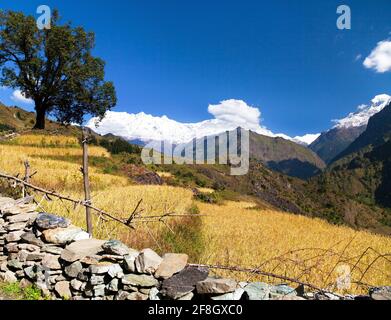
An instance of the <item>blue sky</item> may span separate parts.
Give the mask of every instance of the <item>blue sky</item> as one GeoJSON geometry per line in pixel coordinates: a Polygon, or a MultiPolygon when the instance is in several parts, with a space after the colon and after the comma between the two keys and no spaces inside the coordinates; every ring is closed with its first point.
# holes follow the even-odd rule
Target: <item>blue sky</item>
{"type": "MultiPolygon", "coordinates": [[[[80,25],[96,33],[96,48],[94,53],[107,61],[106,78],[115,82],[118,96],[118,104],[115,110],[136,113],[141,111],[158,116],[165,115],[180,122],[195,122],[211,118],[207,106],[226,99],[242,99],[250,105],[259,107],[262,113],[262,124],[275,132],[283,132],[291,136],[320,132],[331,128],[330,120],[343,117],[379,93],[391,93],[391,72],[379,73],[363,66],[363,62],[380,41],[391,39],[391,0],[319,1],[295,0],[253,1],[243,0],[239,1],[219,0],[212,1],[146,0],[133,1],[73,0],[62,1],[21,0],[2,2],[1,9],[21,10],[34,16],[38,5],[45,4],[59,9],[63,21],[72,21],[73,25],[80,25]],[[349,5],[352,11],[352,30],[338,30],[336,26],[337,15],[336,8],[343,3],[349,5]]],[[[10,98],[11,90],[0,90],[0,100],[9,105],[15,104],[10,98]]]]}

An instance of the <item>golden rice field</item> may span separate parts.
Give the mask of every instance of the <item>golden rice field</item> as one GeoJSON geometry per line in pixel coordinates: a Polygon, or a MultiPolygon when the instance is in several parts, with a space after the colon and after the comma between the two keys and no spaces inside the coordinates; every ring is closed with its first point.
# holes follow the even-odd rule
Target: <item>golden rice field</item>
{"type": "MultiPolygon", "coordinates": [[[[197,256],[195,263],[239,266],[249,268],[259,267],[263,270],[308,282],[323,288],[332,287],[341,271],[350,267],[352,280],[375,285],[391,285],[391,256],[378,258],[378,255],[391,253],[391,238],[343,227],[333,226],[324,221],[266,209],[255,209],[253,204],[248,202],[227,202],[222,205],[196,203],[203,215],[195,231],[200,234],[194,242],[180,248],[201,249],[202,254],[197,256]],[[367,247],[373,248],[366,252],[367,247]]],[[[79,199],[83,199],[82,178],[79,164],[47,158],[51,156],[62,155],[82,156],[81,148],[77,148],[77,140],[73,137],[26,135],[0,145],[0,171],[12,174],[23,173],[25,160],[29,160],[32,170],[38,172],[32,179],[32,183],[79,199]]],[[[123,218],[127,218],[140,199],[144,199],[140,207],[145,214],[159,214],[166,212],[186,213],[193,204],[192,191],[187,189],[167,186],[144,186],[134,185],[125,177],[105,174],[92,166],[90,172],[93,205],[123,218]]],[[[167,233],[167,228],[164,224],[141,225],[134,231],[113,222],[104,222],[94,217],[94,236],[100,238],[119,238],[132,247],[140,249],[146,246],[159,250],[159,242],[165,239],[163,235],[167,233]]],[[[36,196],[44,210],[68,217],[79,226],[85,227],[84,208],[65,203],[58,200],[52,201],[36,196]]],[[[234,275],[228,271],[219,271],[218,274],[248,280],[264,280],[270,282],[275,280],[243,273],[234,275]]],[[[101,147],[90,147],[90,155],[100,157],[110,157],[109,153],[101,147]]],[[[179,238],[193,226],[187,219],[173,222],[182,227],[179,238]]],[[[353,284],[347,292],[361,292],[364,287],[353,284]]],[[[184,237],[176,241],[190,241],[184,237]]]]}
{"type": "MultiPolygon", "coordinates": [[[[391,253],[391,238],[362,231],[356,231],[347,227],[331,225],[325,221],[276,211],[250,209],[255,205],[244,202],[227,202],[221,206],[199,203],[200,212],[207,214],[202,219],[202,234],[205,246],[205,254],[202,258],[202,262],[213,265],[227,265],[254,268],[261,267],[262,270],[293,278],[300,278],[303,282],[308,282],[323,288],[332,286],[342,271],[348,267],[352,272],[352,282],[360,281],[367,284],[380,285],[391,284],[391,256],[380,258],[374,263],[362,279],[361,278],[367,267],[381,254],[391,253]],[[370,251],[360,259],[360,257],[369,246],[378,252],[370,251]],[[353,268],[358,260],[357,267],[353,268]]],[[[353,285],[349,292],[359,292],[364,288],[353,285]]],[[[240,277],[244,280],[248,280],[249,274],[236,274],[235,277],[240,277]]],[[[218,273],[227,276],[232,276],[232,272],[226,271],[218,273]]],[[[260,278],[264,280],[272,281],[272,279],[260,278]]],[[[249,279],[260,279],[253,276],[249,279]]]]}
{"type": "MultiPolygon", "coordinates": [[[[24,172],[24,161],[28,159],[31,166],[31,172],[37,171],[30,182],[49,190],[55,190],[59,193],[69,196],[75,199],[83,200],[83,180],[79,165],[71,162],[47,159],[48,156],[78,156],[82,156],[82,149],[68,146],[76,144],[78,139],[60,136],[45,137],[47,136],[26,135],[17,138],[6,144],[0,144],[0,171],[14,175],[24,172]],[[45,138],[47,143],[40,146],[32,146],[40,143],[45,138]]],[[[165,186],[147,186],[131,185],[129,178],[102,173],[91,165],[90,170],[90,178],[92,194],[92,199],[94,206],[123,218],[128,218],[140,199],[144,199],[139,208],[144,214],[155,215],[167,212],[185,213],[192,203],[192,191],[184,189],[165,186]]],[[[149,242],[151,235],[141,232],[145,229],[141,226],[138,237],[134,236],[135,232],[129,233],[129,229],[116,223],[104,223],[95,217],[94,222],[94,236],[102,238],[110,238],[119,237],[123,238],[133,245],[140,245],[149,242]]],[[[85,227],[84,207],[75,207],[71,204],[54,199],[50,201],[38,196],[38,201],[42,200],[41,205],[44,210],[68,217],[76,224],[85,227]]],[[[90,146],[89,151],[90,156],[110,157],[109,153],[103,148],[90,146]]],[[[160,226],[152,228],[152,235],[158,233],[160,226]]]]}

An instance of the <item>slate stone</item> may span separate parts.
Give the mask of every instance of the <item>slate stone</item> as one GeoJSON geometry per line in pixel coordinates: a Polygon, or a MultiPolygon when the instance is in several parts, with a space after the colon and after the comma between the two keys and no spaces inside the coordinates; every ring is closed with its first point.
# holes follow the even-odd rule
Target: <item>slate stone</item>
{"type": "Polygon", "coordinates": [[[154,275],[156,278],[163,279],[167,279],[174,275],[175,274],[181,271],[186,267],[188,260],[188,255],[184,254],[178,254],[168,253],[163,256],[163,261],[162,261],[154,275]]]}
{"type": "Polygon", "coordinates": [[[206,268],[201,268],[189,266],[183,270],[170,278],[163,281],[161,293],[163,295],[173,299],[177,299],[185,295],[194,290],[198,282],[203,281],[208,278],[209,270],[206,268]]]}
{"type": "Polygon", "coordinates": [[[35,245],[40,247],[44,246],[44,245],[43,241],[36,237],[34,233],[30,232],[28,232],[21,235],[21,237],[22,241],[27,243],[35,245]]]}
{"type": "Polygon", "coordinates": [[[135,261],[139,254],[139,252],[135,250],[132,250],[128,255],[124,256],[124,261],[123,263],[124,269],[132,273],[136,272],[136,270],[135,261]]]}
{"type": "Polygon", "coordinates": [[[255,282],[257,283],[251,283],[247,285],[244,289],[247,300],[269,300],[270,296],[271,286],[267,284],[259,282],[255,282]]]}
{"type": "Polygon", "coordinates": [[[105,285],[103,284],[101,285],[95,286],[93,290],[95,297],[103,297],[105,294],[105,285]]]}
{"type": "Polygon", "coordinates": [[[286,296],[290,295],[291,296],[296,296],[297,294],[296,290],[286,285],[279,285],[275,286],[271,286],[270,289],[270,293],[271,297],[278,297],[279,295],[286,296]]]}
{"type": "Polygon", "coordinates": [[[122,283],[125,285],[129,285],[139,287],[150,287],[157,286],[159,283],[157,279],[156,279],[152,276],[147,275],[127,274],[122,279],[122,283]]]}
{"type": "Polygon", "coordinates": [[[87,256],[93,256],[102,251],[101,247],[104,241],[95,239],[86,239],[88,240],[83,240],[75,242],[67,246],[64,250],[61,255],[61,259],[62,259],[68,262],[73,262],[84,258],[87,256]]]}
{"type": "Polygon", "coordinates": [[[83,268],[82,263],[81,265],[80,261],[75,261],[75,262],[66,267],[65,268],[64,273],[65,271],[65,274],[72,278],[76,278],[80,272],[83,268]]]}
{"type": "Polygon", "coordinates": [[[90,265],[89,269],[90,273],[95,274],[103,274],[108,273],[109,270],[112,265],[111,263],[107,263],[103,262],[104,263],[99,263],[94,265],[90,265]]]}
{"type": "Polygon", "coordinates": [[[84,231],[80,228],[75,226],[70,226],[66,228],[60,228],[44,230],[43,233],[43,237],[46,242],[55,244],[62,245],[70,243],[74,241],[89,239],[89,234],[84,231]]]}
{"type": "Polygon", "coordinates": [[[17,282],[17,278],[14,273],[10,271],[6,271],[4,275],[2,277],[3,279],[2,280],[6,283],[15,283],[17,282]]]}
{"type": "Polygon", "coordinates": [[[45,254],[43,258],[42,259],[42,266],[48,269],[53,270],[59,270],[61,269],[61,265],[59,260],[59,256],[54,255],[50,254],[45,254]]]}
{"type": "Polygon", "coordinates": [[[7,219],[9,223],[15,223],[26,222],[30,222],[36,219],[38,215],[38,213],[27,213],[25,214],[20,214],[8,217],[7,219]]]}
{"type": "Polygon", "coordinates": [[[80,291],[81,288],[83,284],[84,283],[76,279],[73,279],[70,283],[71,286],[74,290],[79,291],[80,291]]]}
{"type": "Polygon", "coordinates": [[[91,276],[89,280],[89,284],[92,286],[94,286],[104,284],[104,276],[99,276],[94,274],[94,275],[91,276]]]}
{"type": "Polygon", "coordinates": [[[17,242],[21,240],[21,237],[25,232],[21,230],[20,231],[16,231],[8,233],[4,238],[8,243],[11,242],[17,242]]]}
{"type": "Polygon", "coordinates": [[[113,278],[109,284],[108,283],[107,289],[111,291],[112,292],[118,292],[119,288],[119,279],[115,278],[114,279],[113,278]]]}
{"type": "Polygon", "coordinates": [[[233,292],[221,295],[211,297],[212,300],[219,301],[240,301],[244,293],[244,289],[242,288],[238,288],[233,292]]]}
{"type": "Polygon", "coordinates": [[[12,260],[8,261],[7,265],[9,269],[14,270],[21,270],[23,269],[23,265],[20,261],[16,260],[12,260]]]}
{"type": "Polygon", "coordinates": [[[391,300],[391,286],[386,286],[384,287],[372,288],[370,291],[370,297],[374,300],[391,300]]]}
{"type": "Polygon", "coordinates": [[[45,245],[41,247],[41,251],[44,252],[51,254],[57,255],[61,255],[64,249],[60,247],[53,245],[45,245]]]}
{"type": "Polygon", "coordinates": [[[106,242],[102,245],[102,249],[103,249],[105,253],[113,255],[124,256],[129,254],[130,250],[127,246],[120,241],[116,240],[111,240],[106,242]]]}
{"type": "Polygon", "coordinates": [[[118,278],[123,278],[124,274],[123,270],[119,264],[112,264],[109,268],[108,272],[107,272],[110,277],[113,278],[117,277],[118,278]]]}
{"type": "Polygon", "coordinates": [[[35,221],[36,225],[41,229],[44,230],[60,228],[65,228],[69,227],[71,223],[68,219],[51,214],[47,213],[40,213],[35,221]]]}
{"type": "Polygon", "coordinates": [[[136,259],[135,264],[137,272],[145,274],[154,274],[160,265],[162,261],[162,259],[157,253],[150,249],[145,249],[140,252],[140,253],[136,259]]]}
{"type": "Polygon", "coordinates": [[[196,286],[197,292],[197,293],[202,294],[223,294],[233,292],[237,289],[237,282],[231,279],[209,278],[206,279],[206,280],[198,282],[196,286]]]}
{"type": "Polygon", "coordinates": [[[141,293],[139,292],[134,292],[130,293],[127,297],[127,300],[136,301],[143,301],[148,300],[149,296],[141,293]]]}
{"type": "Polygon", "coordinates": [[[72,294],[70,290],[70,283],[66,281],[61,281],[55,284],[55,291],[59,296],[60,297],[64,299],[68,299],[72,297],[72,294]]]}

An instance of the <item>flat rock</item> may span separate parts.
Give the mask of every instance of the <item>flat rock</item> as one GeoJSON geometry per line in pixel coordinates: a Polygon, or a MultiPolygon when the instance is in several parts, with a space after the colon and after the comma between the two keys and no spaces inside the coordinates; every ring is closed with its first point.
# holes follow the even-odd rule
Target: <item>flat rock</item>
{"type": "Polygon", "coordinates": [[[61,228],[65,228],[69,227],[71,223],[68,219],[51,214],[47,213],[40,213],[35,221],[36,225],[41,229],[44,230],[61,228]]]}
{"type": "Polygon", "coordinates": [[[49,230],[47,230],[43,231],[43,237],[46,242],[56,244],[63,245],[71,242],[85,239],[89,239],[89,235],[80,228],[75,226],[70,226],[66,228],[47,229],[49,230]]]}
{"type": "Polygon", "coordinates": [[[271,286],[267,284],[259,282],[255,282],[257,283],[251,283],[247,285],[244,289],[246,298],[249,300],[269,300],[270,296],[270,288],[271,286]]]}
{"type": "Polygon", "coordinates": [[[97,264],[91,265],[90,264],[89,269],[90,273],[95,274],[104,274],[108,273],[109,270],[112,265],[112,263],[106,262],[102,262],[97,264]]]}
{"type": "Polygon", "coordinates": [[[16,242],[21,240],[21,237],[25,232],[21,230],[20,231],[16,231],[8,233],[5,237],[4,237],[7,242],[16,242]]]}
{"type": "Polygon", "coordinates": [[[41,261],[45,255],[44,253],[36,252],[37,253],[32,252],[34,253],[29,253],[26,258],[27,261],[41,261]]]}
{"type": "Polygon", "coordinates": [[[380,287],[371,289],[370,292],[370,297],[374,300],[391,300],[391,286],[387,286],[383,287],[380,287]]]}
{"type": "Polygon", "coordinates": [[[100,260],[101,262],[101,257],[99,256],[87,256],[85,257],[81,259],[80,258],[80,262],[86,265],[94,265],[99,264],[100,260]]]}
{"type": "Polygon", "coordinates": [[[206,279],[206,280],[198,282],[196,286],[197,292],[197,293],[202,294],[223,294],[233,292],[237,289],[237,282],[231,279],[209,278],[206,279]]]}
{"type": "Polygon", "coordinates": [[[112,264],[109,268],[108,272],[107,272],[110,277],[113,278],[117,277],[118,278],[123,278],[124,274],[123,270],[119,264],[112,264]]]}
{"type": "Polygon", "coordinates": [[[143,301],[148,300],[149,296],[141,293],[139,292],[134,292],[130,293],[127,297],[127,300],[138,301],[143,301]]]}
{"type": "Polygon", "coordinates": [[[44,245],[43,241],[36,237],[34,233],[30,232],[28,232],[21,235],[21,240],[24,242],[35,245],[40,247],[44,246],[44,245]]]}
{"type": "Polygon", "coordinates": [[[7,219],[9,223],[14,223],[27,222],[31,222],[35,220],[37,218],[38,214],[39,213],[27,213],[23,214],[20,214],[8,217],[7,219]]]}
{"type": "Polygon", "coordinates": [[[102,246],[103,251],[108,254],[115,255],[124,256],[129,254],[130,250],[127,246],[120,241],[116,240],[112,240],[105,242],[102,246]]]}
{"type": "Polygon", "coordinates": [[[44,252],[51,254],[57,255],[61,255],[64,249],[55,245],[45,245],[41,247],[41,251],[44,252]]]}
{"type": "Polygon", "coordinates": [[[73,262],[77,260],[80,260],[88,256],[93,256],[97,254],[102,251],[102,246],[105,241],[94,239],[86,239],[88,240],[83,240],[75,242],[67,246],[63,251],[61,255],[61,259],[68,262],[73,262]]]}
{"type": "Polygon", "coordinates": [[[57,255],[47,254],[46,253],[42,259],[42,266],[48,269],[53,270],[59,270],[61,269],[61,265],[59,261],[59,256],[57,255]]]}
{"type": "Polygon", "coordinates": [[[79,273],[83,268],[82,263],[81,265],[80,261],[76,261],[69,265],[70,266],[65,267],[65,271],[64,269],[65,274],[71,278],[75,278],[77,277],[79,273]]]}
{"type": "Polygon", "coordinates": [[[9,260],[7,264],[7,267],[12,270],[21,270],[23,269],[23,265],[20,261],[16,260],[9,260]]]}
{"type": "Polygon", "coordinates": [[[297,296],[297,293],[295,289],[290,287],[286,285],[279,285],[275,286],[270,286],[270,293],[271,297],[286,296],[297,296]]]}
{"type": "Polygon", "coordinates": [[[72,297],[72,294],[70,290],[70,283],[67,281],[61,281],[57,283],[56,282],[55,289],[54,287],[56,293],[62,298],[64,299],[68,299],[72,297]]]}
{"type": "Polygon", "coordinates": [[[158,285],[159,283],[157,279],[156,279],[152,276],[146,275],[126,274],[122,279],[122,283],[125,285],[129,285],[139,287],[153,287],[158,285]]]}
{"type": "Polygon", "coordinates": [[[3,206],[1,210],[4,216],[17,215],[22,214],[35,212],[37,207],[35,204],[12,204],[14,205],[3,206]]]}
{"type": "Polygon", "coordinates": [[[181,271],[186,267],[188,260],[188,255],[184,254],[180,254],[168,253],[163,256],[163,260],[155,273],[155,277],[161,279],[167,279],[171,277],[175,274],[181,271]]]}
{"type": "Polygon", "coordinates": [[[103,276],[93,274],[90,278],[89,280],[89,284],[92,286],[94,286],[104,284],[104,276],[102,275],[103,276]]]}
{"type": "Polygon", "coordinates": [[[165,296],[169,297],[173,299],[177,299],[182,297],[194,290],[198,282],[203,281],[207,279],[209,271],[207,268],[203,268],[188,266],[183,270],[170,278],[163,281],[161,293],[165,296]]]}
{"type": "Polygon", "coordinates": [[[9,224],[6,228],[6,230],[10,232],[10,231],[14,231],[23,230],[27,225],[27,223],[25,222],[17,222],[19,223],[15,223],[9,224]]]}
{"type": "Polygon", "coordinates": [[[238,288],[233,292],[217,296],[215,296],[211,297],[212,300],[221,301],[240,301],[244,293],[244,289],[242,288],[238,288]]]}
{"type": "Polygon", "coordinates": [[[136,270],[140,273],[147,274],[154,274],[160,265],[162,261],[162,258],[155,252],[151,249],[143,249],[138,256],[135,261],[136,270]]]}

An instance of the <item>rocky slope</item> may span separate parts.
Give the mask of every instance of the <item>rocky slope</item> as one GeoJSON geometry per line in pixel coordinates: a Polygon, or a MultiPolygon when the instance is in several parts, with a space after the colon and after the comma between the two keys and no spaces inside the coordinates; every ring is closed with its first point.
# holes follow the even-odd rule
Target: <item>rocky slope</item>
{"type": "Polygon", "coordinates": [[[313,151],[323,160],[328,164],[338,155],[343,151],[355,140],[366,130],[366,126],[358,126],[360,127],[340,128],[334,128],[326,132],[322,133],[320,137],[311,144],[310,144],[309,148],[313,151]]]}

